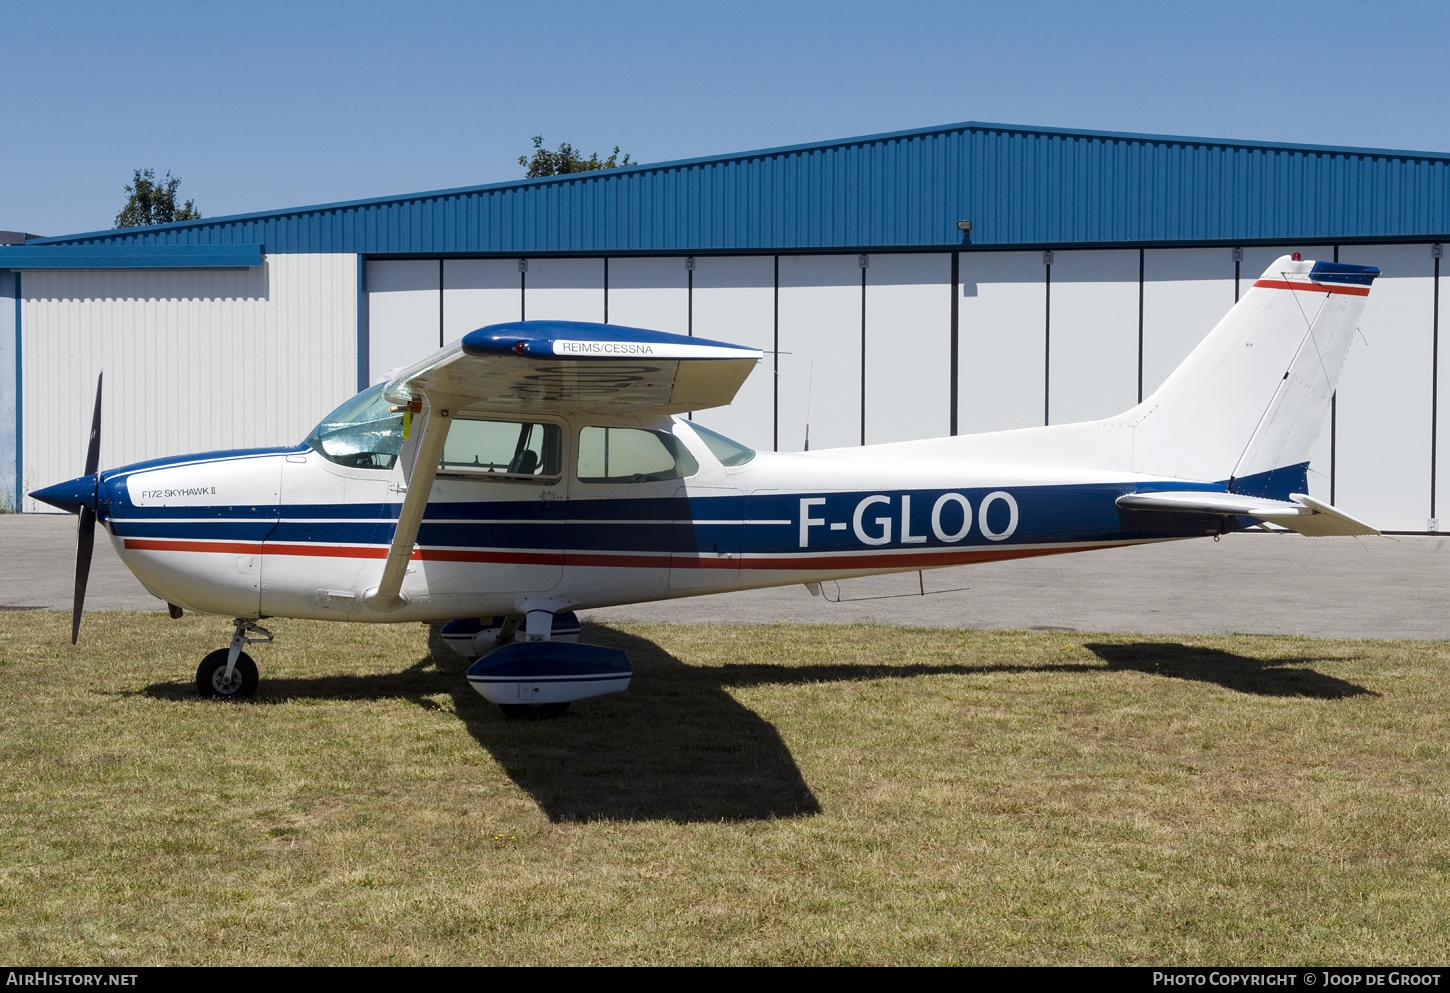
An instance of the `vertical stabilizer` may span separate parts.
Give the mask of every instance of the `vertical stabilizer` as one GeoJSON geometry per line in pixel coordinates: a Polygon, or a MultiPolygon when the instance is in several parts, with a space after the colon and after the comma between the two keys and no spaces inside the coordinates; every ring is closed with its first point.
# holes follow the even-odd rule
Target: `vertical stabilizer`
{"type": "Polygon", "coordinates": [[[1145,473],[1196,479],[1282,478],[1299,477],[1295,488],[1302,488],[1302,470],[1324,421],[1373,279],[1380,273],[1376,268],[1283,257],[1275,261],[1207,337],[1148,399],[1114,421],[1133,428],[1133,469],[1145,473]]]}

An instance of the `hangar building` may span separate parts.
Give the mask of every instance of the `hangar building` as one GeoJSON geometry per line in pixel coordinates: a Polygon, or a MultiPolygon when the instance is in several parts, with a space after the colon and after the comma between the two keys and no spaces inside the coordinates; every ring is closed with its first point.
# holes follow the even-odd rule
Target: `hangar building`
{"type": "Polygon", "coordinates": [[[102,465],[195,451],[292,443],[352,392],[473,328],[526,317],[606,321],[760,346],[769,353],[732,407],[699,413],[701,422],[760,449],[814,449],[1089,419],[1119,412],[1153,391],[1273,259],[1289,252],[1382,268],[1311,469],[1311,492],[1388,531],[1432,532],[1450,494],[1437,480],[1448,432],[1439,432],[1440,243],[1450,237],[1450,155],[967,123],[605,171],[0,244],[0,500],[37,511],[24,491],[80,474],[97,372],[106,370],[102,465]]]}

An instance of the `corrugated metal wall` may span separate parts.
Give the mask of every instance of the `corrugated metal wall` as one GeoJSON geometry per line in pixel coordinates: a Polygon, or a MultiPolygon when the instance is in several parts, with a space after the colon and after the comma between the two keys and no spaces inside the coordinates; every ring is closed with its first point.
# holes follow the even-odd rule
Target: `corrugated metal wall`
{"type": "MultiPolygon", "coordinates": [[[[246,270],[61,270],[25,272],[21,286],[23,485],[26,491],[81,474],[97,373],[105,371],[101,464],[109,468],[154,457],[220,449],[296,443],[330,409],[356,391],[356,260],[350,255],[271,255],[261,268],[246,270]]],[[[49,510],[26,498],[25,511],[49,510]]]]}
{"type": "Polygon", "coordinates": [[[12,510],[17,508],[20,497],[15,469],[17,458],[17,418],[16,403],[19,384],[17,380],[16,295],[19,277],[16,273],[0,272],[0,510],[12,510]]]}
{"type": "Polygon", "coordinates": [[[50,243],[191,244],[262,243],[270,252],[499,253],[729,252],[810,249],[960,247],[959,220],[971,220],[971,246],[1277,241],[1439,237],[1450,233],[1450,155],[1298,146],[966,124],[713,158],[165,226],[46,240],[50,243]]]}

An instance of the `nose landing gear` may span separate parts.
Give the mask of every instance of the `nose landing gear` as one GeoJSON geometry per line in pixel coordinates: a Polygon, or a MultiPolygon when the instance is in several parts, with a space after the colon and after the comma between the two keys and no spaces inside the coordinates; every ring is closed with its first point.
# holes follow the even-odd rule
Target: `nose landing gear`
{"type": "Polygon", "coordinates": [[[196,682],[199,695],[205,698],[232,699],[244,699],[254,696],[259,680],[259,672],[254,660],[242,649],[245,645],[270,643],[273,639],[273,633],[250,620],[237,617],[234,621],[235,631],[230,646],[210,653],[202,661],[197,671],[196,682]],[[258,632],[262,637],[247,637],[248,632],[258,632]]]}

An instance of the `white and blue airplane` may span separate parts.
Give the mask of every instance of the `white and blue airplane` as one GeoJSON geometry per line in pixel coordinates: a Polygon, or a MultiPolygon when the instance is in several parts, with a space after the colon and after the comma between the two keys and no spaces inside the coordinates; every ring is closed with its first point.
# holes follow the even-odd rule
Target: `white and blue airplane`
{"type": "Polygon", "coordinates": [[[196,674],[202,696],[244,699],[258,688],[258,669],[243,647],[272,637],[257,621],[274,616],[379,623],[444,622],[448,643],[475,661],[467,673],[474,688],[515,717],[553,716],[574,701],[626,689],[632,669],[623,651],[577,644],[577,609],[992,561],[1227,533],[1266,523],[1311,535],[1371,535],[1375,529],[1306,494],[1309,459],[1377,269],[1294,257],[1278,258],[1158,390],[1134,408],[1107,420],[794,454],[757,452],[678,415],[730,402],[763,353],[731,344],[607,324],[531,321],[481,327],[345,402],[297,446],[163,458],[98,473],[100,383],[85,474],[31,495],[81,517],[72,638],[77,637],[95,525],[103,524],[124,564],[179,617],[183,609],[235,618],[231,645],[207,655],[196,674]]]}

